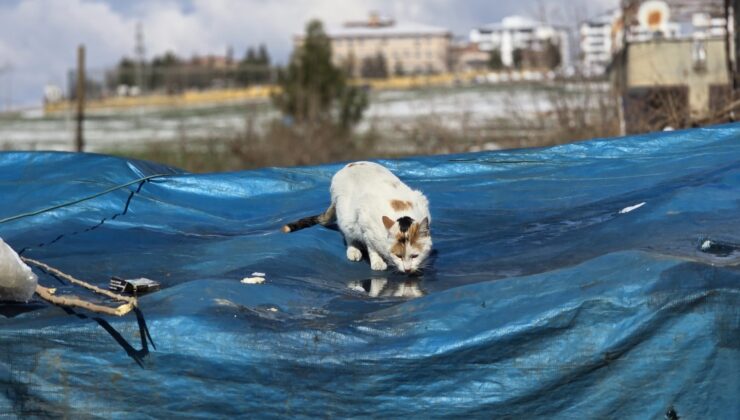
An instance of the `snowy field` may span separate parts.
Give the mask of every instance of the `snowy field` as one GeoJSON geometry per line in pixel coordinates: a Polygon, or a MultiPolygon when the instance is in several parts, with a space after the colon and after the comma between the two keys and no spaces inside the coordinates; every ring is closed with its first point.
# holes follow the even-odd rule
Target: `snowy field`
{"type": "MultiPolygon", "coordinates": [[[[539,85],[504,86],[498,85],[432,89],[409,91],[379,92],[371,95],[371,104],[358,130],[363,131],[371,128],[381,133],[397,131],[399,127],[413,125],[426,118],[451,129],[489,124],[516,116],[536,119],[550,110],[551,104],[547,97],[556,89],[539,85]]],[[[207,139],[216,140],[232,138],[244,132],[249,123],[258,129],[261,124],[279,115],[268,102],[184,108],[142,108],[91,113],[86,116],[84,131],[87,150],[92,151],[139,148],[154,142],[178,142],[207,139]]],[[[71,150],[74,143],[75,121],[72,113],[45,116],[41,111],[29,111],[13,117],[0,117],[0,150],[71,150]]],[[[558,86],[557,91],[565,91],[568,86],[558,86]]]]}

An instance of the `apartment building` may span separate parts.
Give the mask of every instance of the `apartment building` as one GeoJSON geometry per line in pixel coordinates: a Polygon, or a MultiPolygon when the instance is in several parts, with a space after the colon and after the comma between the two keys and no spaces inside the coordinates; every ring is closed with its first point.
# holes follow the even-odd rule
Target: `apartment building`
{"type": "Polygon", "coordinates": [[[584,74],[588,76],[598,76],[603,75],[612,59],[612,55],[615,51],[616,47],[616,42],[615,38],[618,32],[618,28],[621,21],[621,14],[620,10],[612,10],[597,16],[584,22],[580,25],[579,32],[580,37],[581,67],[584,74]]]}
{"type": "Polygon", "coordinates": [[[570,53],[568,32],[566,28],[541,22],[522,16],[510,16],[505,18],[499,23],[493,23],[471,30],[469,38],[472,43],[478,44],[481,50],[485,51],[498,52],[503,67],[536,68],[540,67],[549,68],[564,68],[570,66],[570,53]],[[557,59],[552,58],[553,52],[557,59]]]}
{"type": "MultiPolygon", "coordinates": [[[[325,29],[331,41],[333,62],[350,70],[353,77],[372,77],[368,69],[376,71],[378,58],[382,56],[382,61],[388,75],[413,74],[431,74],[449,71],[449,50],[452,33],[446,28],[411,22],[397,22],[391,18],[371,13],[368,20],[346,22],[340,25],[327,25],[325,29]]],[[[298,45],[303,41],[300,36],[295,38],[298,45]]]]}

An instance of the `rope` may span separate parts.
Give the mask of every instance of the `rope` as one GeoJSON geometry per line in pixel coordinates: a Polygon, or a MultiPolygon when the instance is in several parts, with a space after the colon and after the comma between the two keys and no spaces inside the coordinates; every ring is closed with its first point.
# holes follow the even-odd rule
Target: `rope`
{"type": "Polygon", "coordinates": [[[138,183],[142,183],[154,178],[169,176],[166,174],[154,174],[156,175],[151,175],[137,179],[124,184],[118,185],[92,195],[68,202],[42,209],[12,216],[0,220],[0,224],[16,220],[27,217],[38,215],[44,213],[90,200],[109,193],[129,186],[138,183]]]}
{"type": "Polygon", "coordinates": [[[134,304],[130,303],[127,303],[114,308],[102,305],[95,304],[76,297],[66,296],[57,296],[54,294],[56,289],[43,287],[44,286],[37,285],[35,292],[40,297],[48,302],[58,306],[83,308],[93,312],[117,316],[122,316],[134,309],[134,304]]]}

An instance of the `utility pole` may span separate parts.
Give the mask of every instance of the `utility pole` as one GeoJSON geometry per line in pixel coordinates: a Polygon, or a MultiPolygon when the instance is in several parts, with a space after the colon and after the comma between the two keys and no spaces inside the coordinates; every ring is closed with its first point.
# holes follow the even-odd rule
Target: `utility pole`
{"type": "Polygon", "coordinates": [[[77,52],[77,73],[76,96],[77,107],[76,130],[76,151],[81,153],[84,149],[83,127],[84,117],[85,87],[85,49],[84,45],[79,45],[77,52]]]}
{"type": "Polygon", "coordinates": [[[140,93],[144,94],[144,69],[146,57],[146,53],[144,41],[143,28],[141,22],[136,23],[135,44],[135,54],[137,63],[136,68],[136,83],[139,89],[140,93]]]}
{"type": "Polygon", "coordinates": [[[734,0],[732,7],[732,12],[734,19],[734,24],[730,22],[730,25],[733,25],[734,39],[734,47],[735,51],[734,58],[734,86],[735,90],[740,90],[740,0],[734,0]]]}
{"type": "Polygon", "coordinates": [[[4,86],[2,88],[4,91],[4,105],[5,111],[10,111],[12,108],[12,72],[13,68],[9,61],[0,67],[0,81],[4,82],[4,86]]]}

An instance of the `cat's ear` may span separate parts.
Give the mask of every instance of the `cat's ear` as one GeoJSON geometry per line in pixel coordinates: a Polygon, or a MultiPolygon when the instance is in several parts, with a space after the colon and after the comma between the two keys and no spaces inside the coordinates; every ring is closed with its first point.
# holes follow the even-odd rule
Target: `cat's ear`
{"type": "Polygon", "coordinates": [[[393,220],[386,216],[383,216],[382,219],[383,223],[387,230],[389,230],[395,223],[393,220]]]}
{"type": "Polygon", "coordinates": [[[419,234],[422,236],[429,236],[430,234],[428,217],[426,217],[420,222],[419,223],[419,234]]]}

